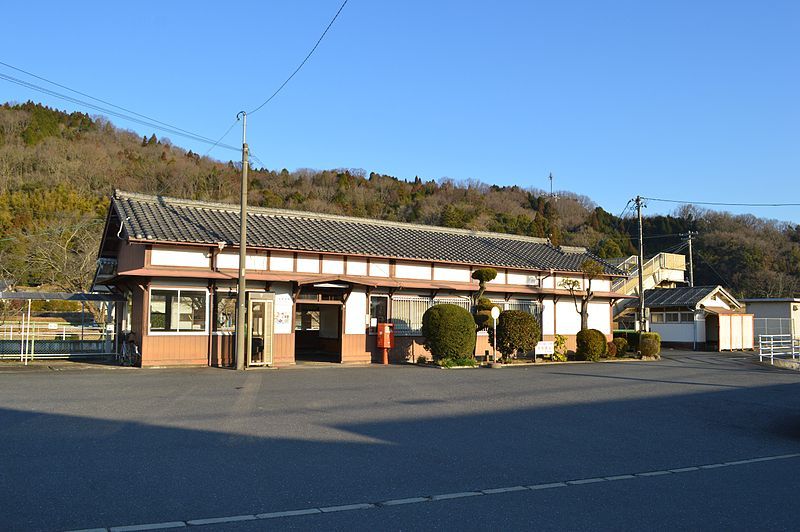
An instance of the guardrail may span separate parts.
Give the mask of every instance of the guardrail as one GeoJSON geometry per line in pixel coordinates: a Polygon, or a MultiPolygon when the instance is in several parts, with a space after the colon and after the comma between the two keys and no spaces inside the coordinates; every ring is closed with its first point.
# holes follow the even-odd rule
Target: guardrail
{"type": "Polygon", "coordinates": [[[780,334],[778,335],[759,335],[759,361],[763,362],[765,358],[769,358],[771,364],[774,364],[774,358],[789,357],[793,359],[800,357],[800,340],[794,338],[788,334],[780,334]]]}

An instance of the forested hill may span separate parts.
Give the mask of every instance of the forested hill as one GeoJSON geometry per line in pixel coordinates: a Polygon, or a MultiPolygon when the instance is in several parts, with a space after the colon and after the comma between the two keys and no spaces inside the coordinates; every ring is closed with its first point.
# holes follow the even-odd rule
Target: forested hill
{"type": "MultiPolygon", "coordinates": [[[[0,106],[0,279],[15,279],[20,284],[45,284],[65,291],[89,288],[109,195],[113,188],[205,200],[238,201],[240,171],[234,162],[223,163],[185,150],[153,135],[143,138],[112,125],[108,120],[77,113],[66,113],[29,102],[0,106]]],[[[355,169],[275,171],[255,167],[250,173],[249,204],[546,237],[555,243],[587,246],[605,258],[635,253],[636,223],[629,217],[621,219],[597,206],[586,196],[560,191],[555,200],[540,190],[489,185],[475,181],[429,180],[416,177],[412,181],[355,169]]],[[[800,227],[762,219],[683,207],[674,216],[651,216],[645,218],[646,254],[673,249],[682,242],[677,233],[697,230],[695,279],[697,284],[725,284],[740,296],[800,296],[800,227]]],[[[635,192],[620,189],[620,194],[631,197],[635,192]]]]}

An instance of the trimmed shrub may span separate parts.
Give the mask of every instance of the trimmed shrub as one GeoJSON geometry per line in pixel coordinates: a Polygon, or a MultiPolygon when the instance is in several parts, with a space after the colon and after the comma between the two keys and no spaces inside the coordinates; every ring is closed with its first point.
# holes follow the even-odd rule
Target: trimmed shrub
{"type": "Polygon", "coordinates": [[[567,353],[566,336],[558,334],[556,333],[554,343],[554,353],[552,359],[556,361],[559,361],[563,362],[567,361],[568,357],[567,353]]]}
{"type": "Polygon", "coordinates": [[[617,356],[624,356],[628,349],[628,343],[626,339],[622,337],[618,337],[613,339],[613,343],[616,348],[616,352],[617,356]]]}
{"type": "Polygon", "coordinates": [[[607,344],[606,357],[609,358],[613,358],[617,356],[617,348],[616,344],[612,342],[608,342],[607,344]]]}
{"type": "Polygon", "coordinates": [[[639,337],[639,331],[618,331],[614,333],[614,338],[622,338],[626,340],[628,348],[628,350],[634,351],[638,351],[639,337]]]}
{"type": "Polygon", "coordinates": [[[437,361],[448,358],[454,358],[466,356],[472,357],[475,345],[475,322],[469,311],[459,306],[451,304],[439,304],[431,307],[424,313],[422,321],[422,334],[425,338],[424,347],[430,351],[434,360],[437,361]]]}
{"type": "Polygon", "coordinates": [[[577,346],[576,353],[576,358],[579,360],[597,361],[602,356],[606,354],[607,345],[605,336],[601,331],[594,329],[584,329],[578,332],[576,339],[577,346]]]}
{"type": "MultiPolygon", "coordinates": [[[[527,312],[514,310],[500,312],[497,325],[497,349],[506,357],[515,356],[520,349],[525,352],[532,351],[540,337],[540,326],[534,317],[527,312]]],[[[494,343],[494,331],[490,329],[489,334],[490,343],[494,343]]]]}
{"type": "Polygon", "coordinates": [[[493,320],[491,317],[491,309],[496,305],[487,298],[480,298],[475,307],[475,313],[474,318],[478,331],[482,330],[491,329],[494,325],[493,320]]]}
{"type": "Polygon", "coordinates": [[[461,366],[473,367],[477,366],[477,362],[475,358],[471,356],[462,356],[450,358],[444,358],[439,361],[439,365],[446,368],[461,366]]]}
{"type": "Polygon", "coordinates": [[[660,334],[653,332],[645,333],[641,333],[639,345],[641,354],[644,357],[658,357],[661,349],[661,343],[660,334]]]}

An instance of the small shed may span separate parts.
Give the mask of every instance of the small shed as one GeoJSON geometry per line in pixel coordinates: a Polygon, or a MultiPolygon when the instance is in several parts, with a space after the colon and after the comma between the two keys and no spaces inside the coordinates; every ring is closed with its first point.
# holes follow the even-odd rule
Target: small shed
{"type": "MultiPolygon", "coordinates": [[[[754,348],[754,336],[753,315],[744,313],[744,306],[721,286],[695,286],[645,290],[645,307],[649,313],[650,331],[660,333],[663,345],[716,351],[750,349],[754,348]]],[[[627,302],[624,313],[635,312],[639,301],[634,300],[627,302]]]]}
{"type": "Polygon", "coordinates": [[[800,338],[800,298],[750,298],[742,300],[746,305],[746,311],[754,316],[754,331],[756,339],[760,335],[791,335],[795,338],[800,338]]]}

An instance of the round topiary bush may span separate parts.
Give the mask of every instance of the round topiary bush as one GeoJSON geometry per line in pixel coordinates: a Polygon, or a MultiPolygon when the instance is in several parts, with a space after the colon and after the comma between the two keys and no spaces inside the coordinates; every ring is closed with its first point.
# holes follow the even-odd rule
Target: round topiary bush
{"type": "Polygon", "coordinates": [[[617,356],[623,356],[627,352],[628,348],[628,343],[626,339],[622,337],[613,338],[613,342],[616,347],[616,352],[617,356]]]}
{"type": "Polygon", "coordinates": [[[661,344],[660,334],[653,332],[645,333],[640,334],[639,348],[642,357],[658,357],[660,352],[661,344]]]}
{"type": "Polygon", "coordinates": [[[577,347],[576,354],[578,360],[582,360],[597,361],[602,356],[606,354],[607,342],[605,335],[601,331],[594,329],[584,329],[578,332],[576,340],[577,347]]]}
{"type": "MultiPolygon", "coordinates": [[[[534,317],[527,312],[515,310],[508,310],[500,313],[497,324],[497,348],[504,356],[509,357],[515,356],[518,351],[528,352],[533,350],[540,337],[540,326],[534,317]]],[[[489,337],[490,343],[494,343],[494,330],[489,328],[489,337]]]]}
{"type": "Polygon", "coordinates": [[[424,314],[422,320],[422,334],[425,338],[424,347],[430,351],[434,360],[438,362],[443,359],[456,358],[467,356],[472,357],[475,345],[475,322],[469,311],[459,306],[451,304],[440,304],[430,307],[424,314]]]}

